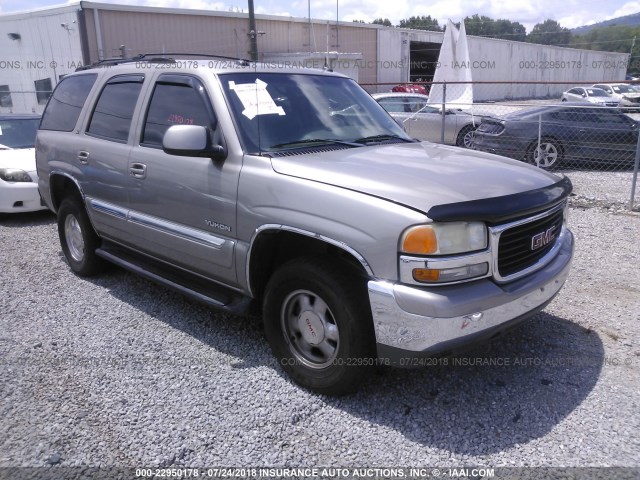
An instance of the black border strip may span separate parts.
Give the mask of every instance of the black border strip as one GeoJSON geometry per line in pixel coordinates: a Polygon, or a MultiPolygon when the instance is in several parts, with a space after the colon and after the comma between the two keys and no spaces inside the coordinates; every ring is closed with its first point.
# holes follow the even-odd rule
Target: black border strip
{"type": "Polygon", "coordinates": [[[460,221],[482,221],[492,224],[497,224],[527,216],[555,206],[562,202],[571,194],[573,187],[569,178],[565,176],[557,183],[537,189],[519,193],[496,197],[434,206],[426,213],[432,220],[437,222],[460,221]]]}

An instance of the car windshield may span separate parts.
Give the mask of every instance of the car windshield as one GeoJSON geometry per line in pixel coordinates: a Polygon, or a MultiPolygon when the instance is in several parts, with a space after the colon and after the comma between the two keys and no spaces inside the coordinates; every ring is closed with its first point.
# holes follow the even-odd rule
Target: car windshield
{"type": "Polygon", "coordinates": [[[0,144],[12,148],[33,148],[35,145],[36,135],[40,120],[39,118],[7,119],[0,119],[0,144]]]}
{"type": "Polygon", "coordinates": [[[616,86],[612,86],[612,89],[617,93],[635,93],[631,87],[627,85],[614,85],[616,86]]]}
{"type": "Polygon", "coordinates": [[[595,97],[605,97],[610,96],[605,91],[599,88],[594,88],[590,89],[586,89],[588,96],[595,97]]]}
{"type": "Polygon", "coordinates": [[[250,73],[220,74],[220,79],[246,152],[275,152],[296,148],[305,148],[323,145],[338,145],[357,147],[372,143],[397,142],[409,142],[413,141],[379,104],[351,79],[326,75],[267,73],[250,73]]]}

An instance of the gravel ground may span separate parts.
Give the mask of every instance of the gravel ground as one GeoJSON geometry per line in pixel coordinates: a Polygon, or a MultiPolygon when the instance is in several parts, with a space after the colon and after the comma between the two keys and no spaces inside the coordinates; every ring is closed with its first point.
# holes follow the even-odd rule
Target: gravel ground
{"type": "Polygon", "coordinates": [[[489,344],[422,370],[381,369],[356,395],[336,399],[315,395],[293,385],[273,362],[258,320],[223,315],[119,269],[89,281],[73,276],[62,257],[53,215],[40,213],[0,219],[2,270],[0,276],[0,437],[0,467],[31,466],[269,466],[307,467],[398,466],[640,466],[640,286],[639,261],[640,215],[615,212],[595,204],[571,207],[570,221],[578,243],[572,273],[563,291],[544,312],[489,344]]]}

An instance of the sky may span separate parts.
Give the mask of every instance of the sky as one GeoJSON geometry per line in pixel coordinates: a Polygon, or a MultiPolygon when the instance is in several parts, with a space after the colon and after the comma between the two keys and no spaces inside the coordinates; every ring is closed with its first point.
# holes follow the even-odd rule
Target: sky
{"type": "MultiPolygon", "coordinates": [[[[640,12],[640,1],[610,0],[467,0],[435,0],[429,3],[418,0],[337,0],[310,0],[311,18],[334,21],[337,13],[340,21],[364,20],[368,22],[378,18],[389,18],[393,24],[412,16],[430,15],[438,20],[441,25],[446,24],[447,19],[458,21],[468,15],[478,14],[520,22],[530,31],[534,25],[550,18],[555,20],[565,27],[572,28],[626,15],[640,12]]],[[[102,0],[102,3],[124,3],[149,6],[247,12],[248,1],[228,0],[215,1],[207,0],[135,0],[127,2],[123,0],[102,0]]],[[[308,18],[309,0],[254,0],[256,13],[308,18]]],[[[0,13],[5,13],[35,9],[63,4],[60,0],[0,0],[0,13]]]]}

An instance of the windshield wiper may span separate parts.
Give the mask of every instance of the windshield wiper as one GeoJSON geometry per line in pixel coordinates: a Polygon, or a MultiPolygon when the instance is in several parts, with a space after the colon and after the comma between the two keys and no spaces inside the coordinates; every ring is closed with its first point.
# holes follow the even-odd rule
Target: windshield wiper
{"type": "Polygon", "coordinates": [[[332,144],[345,145],[353,147],[359,147],[363,146],[361,143],[351,142],[334,139],[306,139],[302,140],[297,140],[273,145],[269,148],[282,148],[287,147],[306,146],[309,144],[332,144]]]}
{"type": "Polygon", "coordinates": [[[355,140],[356,143],[365,144],[369,142],[383,141],[390,140],[400,140],[409,143],[414,143],[415,140],[407,138],[392,134],[380,134],[378,135],[374,135],[365,137],[355,140]]]}

